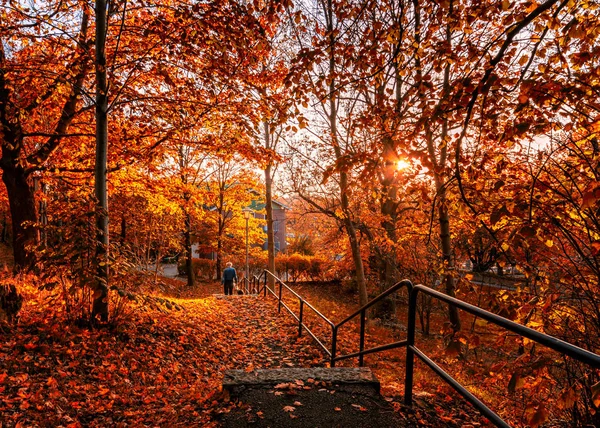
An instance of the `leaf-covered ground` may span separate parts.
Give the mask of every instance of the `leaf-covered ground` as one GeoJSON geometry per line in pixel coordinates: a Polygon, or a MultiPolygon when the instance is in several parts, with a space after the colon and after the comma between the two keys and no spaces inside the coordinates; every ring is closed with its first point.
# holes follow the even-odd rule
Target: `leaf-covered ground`
{"type": "Polygon", "coordinates": [[[309,366],[321,363],[323,358],[307,339],[295,337],[296,330],[288,318],[278,316],[272,304],[248,297],[210,298],[176,301],[184,310],[134,312],[128,320],[114,329],[84,330],[46,317],[38,302],[30,301],[25,308],[19,325],[3,331],[0,337],[0,410],[5,426],[139,426],[143,425],[184,426],[210,424],[221,402],[221,382],[224,370],[295,366],[309,366]]]}
{"type": "MultiPolygon", "coordinates": [[[[171,310],[143,306],[134,310],[114,327],[91,330],[77,327],[66,322],[59,309],[35,294],[30,294],[16,326],[4,326],[0,331],[0,412],[4,426],[218,426],[219,414],[235,406],[221,390],[222,375],[226,369],[240,369],[323,366],[326,362],[323,355],[308,336],[297,337],[297,325],[289,315],[278,315],[274,301],[248,296],[212,296],[218,285],[191,290],[182,289],[178,294],[189,297],[172,299],[176,303],[171,310]],[[206,297],[191,298],[193,294],[206,297]]],[[[469,408],[427,394],[417,394],[417,406],[409,416],[417,425],[438,426],[441,416],[448,426],[460,426],[478,419],[469,408]]],[[[383,391],[392,391],[388,399],[401,410],[400,398],[392,393],[399,386],[378,367],[383,391]]],[[[352,309],[341,302],[339,307],[329,305],[328,312],[340,315],[352,309]]],[[[398,372],[397,357],[390,354],[386,360],[398,372]]],[[[352,339],[346,339],[341,345],[351,346],[352,339]]],[[[372,360],[374,367],[383,363],[372,360]]]]}

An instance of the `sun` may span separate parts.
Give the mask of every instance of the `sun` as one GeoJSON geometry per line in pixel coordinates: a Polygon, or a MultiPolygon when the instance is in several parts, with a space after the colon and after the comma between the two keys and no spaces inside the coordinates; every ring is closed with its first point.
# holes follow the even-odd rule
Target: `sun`
{"type": "Polygon", "coordinates": [[[408,169],[411,165],[407,160],[403,159],[399,159],[396,164],[396,169],[400,171],[403,170],[408,169]]]}

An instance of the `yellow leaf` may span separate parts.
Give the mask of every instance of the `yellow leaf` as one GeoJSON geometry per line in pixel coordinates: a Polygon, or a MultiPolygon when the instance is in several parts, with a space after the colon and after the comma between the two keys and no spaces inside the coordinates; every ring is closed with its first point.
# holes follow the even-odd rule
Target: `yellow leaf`
{"type": "Polygon", "coordinates": [[[527,55],[525,55],[521,57],[519,61],[519,65],[523,66],[524,65],[528,62],[529,58],[529,56],[527,55]]]}

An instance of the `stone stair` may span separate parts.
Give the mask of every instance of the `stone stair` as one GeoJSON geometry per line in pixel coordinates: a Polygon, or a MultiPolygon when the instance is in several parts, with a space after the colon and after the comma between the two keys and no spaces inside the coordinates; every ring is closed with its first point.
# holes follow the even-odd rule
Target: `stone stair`
{"type": "Polygon", "coordinates": [[[362,428],[375,427],[380,428],[409,426],[406,419],[396,412],[391,406],[379,393],[379,382],[369,368],[282,368],[284,369],[256,370],[249,372],[239,370],[226,371],[223,383],[224,390],[229,392],[231,400],[238,403],[233,410],[223,415],[223,425],[230,428],[245,427],[305,427],[328,428],[343,427],[362,428]]]}

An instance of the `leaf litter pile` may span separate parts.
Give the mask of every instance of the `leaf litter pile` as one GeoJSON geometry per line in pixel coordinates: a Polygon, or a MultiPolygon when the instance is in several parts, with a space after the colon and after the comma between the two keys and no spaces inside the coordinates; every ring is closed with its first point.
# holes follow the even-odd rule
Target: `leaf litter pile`
{"type": "Polygon", "coordinates": [[[34,301],[28,302],[22,312],[21,322],[17,326],[4,328],[0,334],[0,411],[5,426],[67,426],[162,425],[209,425],[218,411],[227,401],[221,392],[222,373],[228,369],[274,368],[321,365],[324,358],[307,339],[295,337],[296,329],[288,317],[279,316],[271,303],[250,297],[212,298],[176,300],[182,310],[165,311],[151,310],[134,312],[127,321],[112,329],[86,330],[69,325],[47,315],[48,308],[34,301]]]}
{"type": "MultiPolygon", "coordinates": [[[[217,426],[221,414],[246,403],[232,403],[221,387],[224,371],[230,369],[252,370],[262,368],[301,367],[324,366],[327,361],[309,337],[297,337],[297,325],[288,315],[278,314],[274,302],[247,296],[171,299],[173,310],[163,310],[146,306],[133,311],[112,327],[92,330],[68,324],[60,313],[40,297],[31,292],[22,310],[20,322],[16,326],[0,325],[0,413],[5,427],[60,426],[69,427],[92,426],[217,426]]],[[[464,426],[461,422],[472,421],[472,409],[465,415],[464,408],[449,404],[444,409],[430,404],[437,399],[432,396],[410,411],[407,419],[420,425],[435,426],[441,413],[449,415],[459,410],[463,417],[446,418],[456,423],[447,426],[464,426]]],[[[398,396],[392,404],[399,410],[403,410],[398,396]]]]}

